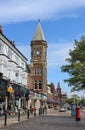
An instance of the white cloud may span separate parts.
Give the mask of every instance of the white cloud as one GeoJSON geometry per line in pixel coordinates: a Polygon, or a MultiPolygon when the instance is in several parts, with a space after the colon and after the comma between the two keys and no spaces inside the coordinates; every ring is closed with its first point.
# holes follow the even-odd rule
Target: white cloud
{"type": "Polygon", "coordinates": [[[48,63],[48,67],[62,66],[63,65],[66,63],[65,59],[69,57],[68,56],[69,50],[73,48],[73,43],[69,43],[65,42],[66,43],[59,43],[53,44],[55,43],[49,44],[48,49],[48,57],[47,55],[48,58],[47,59],[48,63]]]}
{"type": "MultiPolygon", "coordinates": [[[[55,67],[63,65],[66,63],[65,60],[68,56],[69,49],[72,49],[73,47],[73,43],[69,43],[66,42],[62,43],[52,43],[48,45],[47,52],[47,63],[48,67],[55,67]]],[[[25,45],[23,44],[19,46],[17,46],[17,47],[28,60],[28,63],[30,63],[31,55],[30,56],[31,52],[31,49],[29,45],[25,45]]]]}
{"type": "Polygon", "coordinates": [[[15,22],[19,21],[34,20],[39,18],[43,20],[44,18],[44,20],[49,19],[63,17],[78,17],[79,13],[78,11],[77,13],[72,10],[75,10],[79,8],[84,7],[85,7],[85,0],[70,0],[72,1],[66,0],[42,0],[44,1],[36,0],[8,0],[10,1],[4,0],[2,1],[0,0],[0,22],[15,22]]]}

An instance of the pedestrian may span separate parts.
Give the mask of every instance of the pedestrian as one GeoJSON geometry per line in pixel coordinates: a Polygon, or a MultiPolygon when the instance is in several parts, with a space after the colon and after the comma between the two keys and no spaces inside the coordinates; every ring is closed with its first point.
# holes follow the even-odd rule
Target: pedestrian
{"type": "Polygon", "coordinates": [[[44,110],[44,111],[47,115],[47,107],[45,105],[44,110]]]}
{"type": "Polygon", "coordinates": [[[18,108],[15,104],[15,116],[18,112],[18,108]]]}
{"type": "Polygon", "coordinates": [[[0,108],[0,118],[1,116],[1,106],[0,108]]]}
{"type": "Polygon", "coordinates": [[[30,113],[32,113],[32,105],[30,105],[30,113]]]}

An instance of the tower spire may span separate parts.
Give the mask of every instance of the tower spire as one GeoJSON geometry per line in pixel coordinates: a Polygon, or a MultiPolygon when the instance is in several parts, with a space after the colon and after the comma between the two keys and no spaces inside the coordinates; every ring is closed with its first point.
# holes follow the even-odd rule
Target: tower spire
{"type": "Polygon", "coordinates": [[[38,19],[38,23],[40,23],[40,19],[38,19]]]}
{"type": "Polygon", "coordinates": [[[45,41],[45,39],[42,29],[40,22],[40,19],[38,19],[38,24],[34,35],[32,41],[43,40],[45,41]]]}

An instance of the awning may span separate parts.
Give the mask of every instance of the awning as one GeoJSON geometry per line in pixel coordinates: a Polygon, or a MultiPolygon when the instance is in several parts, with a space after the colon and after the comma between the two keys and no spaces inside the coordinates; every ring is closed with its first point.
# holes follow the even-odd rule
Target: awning
{"type": "Polygon", "coordinates": [[[60,104],[60,102],[53,100],[47,100],[47,103],[51,103],[60,104]]]}

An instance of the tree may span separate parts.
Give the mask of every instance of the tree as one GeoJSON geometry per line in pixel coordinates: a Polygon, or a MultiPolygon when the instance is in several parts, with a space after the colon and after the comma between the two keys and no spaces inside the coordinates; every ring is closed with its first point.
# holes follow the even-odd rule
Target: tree
{"type": "Polygon", "coordinates": [[[74,103],[79,104],[80,104],[80,97],[78,95],[74,94],[73,93],[72,97],[67,99],[66,102],[70,104],[74,103]]]}
{"type": "Polygon", "coordinates": [[[68,86],[71,86],[72,90],[71,88],[72,91],[77,91],[85,89],[85,36],[82,36],[80,40],[80,41],[75,40],[74,48],[73,50],[69,50],[69,58],[68,58],[65,60],[69,63],[67,65],[63,65],[61,68],[62,73],[63,72],[67,72],[69,74],[69,78],[68,79],[64,79],[64,81],[68,83],[68,86]]]}
{"type": "Polygon", "coordinates": [[[74,101],[74,103],[79,104],[80,102],[80,97],[78,95],[74,94],[73,93],[72,98],[74,101]]]}

